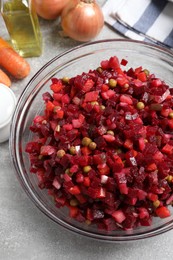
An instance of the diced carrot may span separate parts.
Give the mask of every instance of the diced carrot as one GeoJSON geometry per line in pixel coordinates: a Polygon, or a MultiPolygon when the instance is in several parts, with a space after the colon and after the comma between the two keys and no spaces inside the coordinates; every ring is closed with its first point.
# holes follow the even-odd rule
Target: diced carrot
{"type": "Polygon", "coordinates": [[[156,215],[161,218],[165,218],[170,216],[170,212],[168,208],[164,206],[162,206],[156,209],[156,215]]]}
{"type": "Polygon", "coordinates": [[[11,80],[10,79],[5,72],[3,72],[0,68],[0,83],[2,83],[7,86],[10,87],[11,85],[11,80]]]}
{"type": "Polygon", "coordinates": [[[143,82],[146,82],[147,78],[146,74],[144,74],[146,73],[142,71],[142,73],[141,71],[138,75],[137,73],[137,78],[143,82]]]}
{"type": "Polygon", "coordinates": [[[73,206],[69,206],[69,215],[71,218],[75,218],[77,216],[78,212],[79,211],[77,207],[73,206]]]}
{"type": "Polygon", "coordinates": [[[128,149],[132,149],[133,148],[133,144],[132,140],[127,138],[124,143],[124,147],[128,149]]]}
{"type": "Polygon", "coordinates": [[[83,181],[84,186],[89,187],[90,185],[90,179],[87,175],[85,178],[84,176],[84,183],[83,181]]]}
{"type": "Polygon", "coordinates": [[[149,171],[155,171],[157,169],[157,165],[154,163],[149,164],[147,167],[146,165],[146,170],[149,171]]]}
{"type": "Polygon", "coordinates": [[[147,194],[147,198],[152,201],[154,202],[154,201],[158,200],[158,195],[150,192],[147,194]]]}
{"type": "Polygon", "coordinates": [[[102,92],[104,92],[108,90],[109,88],[109,86],[105,84],[102,84],[101,89],[102,92]]]}
{"type": "Polygon", "coordinates": [[[60,91],[63,87],[63,86],[61,81],[57,81],[59,82],[54,83],[50,86],[51,90],[55,93],[59,93],[60,91]]]}
{"type": "Polygon", "coordinates": [[[106,163],[101,163],[103,164],[99,164],[97,167],[98,170],[100,175],[108,175],[110,173],[110,169],[106,163]]]}
{"type": "Polygon", "coordinates": [[[142,70],[142,66],[139,67],[138,66],[135,70],[135,73],[136,75],[140,73],[142,70]]]}
{"type": "Polygon", "coordinates": [[[91,153],[91,149],[90,149],[86,146],[82,147],[81,146],[81,151],[83,155],[87,155],[91,153]]]}
{"type": "Polygon", "coordinates": [[[173,146],[167,143],[168,144],[164,145],[163,149],[162,147],[162,152],[168,154],[172,154],[173,152],[173,146]]]}
{"type": "Polygon", "coordinates": [[[122,74],[120,75],[118,75],[117,81],[118,85],[123,86],[124,86],[124,85],[129,83],[128,79],[122,74]]]}
{"type": "Polygon", "coordinates": [[[30,66],[27,61],[18,54],[6,41],[1,38],[0,39],[0,66],[1,66],[6,70],[13,76],[18,79],[21,79],[25,77],[29,74],[30,70],[30,66]]]}
{"type": "Polygon", "coordinates": [[[51,111],[53,111],[54,107],[55,107],[53,103],[50,101],[49,100],[46,104],[46,110],[51,111]]]}
{"type": "Polygon", "coordinates": [[[69,193],[74,194],[72,195],[77,195],[81,193],[81,192],[78,186],[76,186],[78,185],[74,186],[69,189],[69,193]]]}

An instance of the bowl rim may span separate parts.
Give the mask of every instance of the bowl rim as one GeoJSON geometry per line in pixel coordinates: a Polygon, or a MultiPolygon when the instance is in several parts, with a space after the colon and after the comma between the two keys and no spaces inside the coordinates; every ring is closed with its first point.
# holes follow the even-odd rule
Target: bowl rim
{"type": "Polygon", "coordinates": [[[16,135],[15,130],[13,127],[17,117],[18,117],[18,110],[20,107],[23,97],[27,91],[34,80],[51,64],[60,58],[79,49],[81,49],[91,45],[93,46],[102,43],[114,42],[121,43],[121,42],[139,44],[137,45],[146,46],[171,56],[173,62],[173,51],[165,47],[156,45],[156,44],[135,40],[128,39],[105,39],[84,43],[79,45],[62,52],[51,59],[40,68],[29,81],[21,93],[18,99],[12,118],[10,129],[9,147],[10,153],[10,158],[13,166],[15,170],[15,173],[22,187],[34,204],[40,211],[46,215],[56,223],[73,232],[87,237],[99,240],[110,242],[124,242],[144,239],[167,232],[173,228],[173,221],[170,221],[166,226],[162,225],[162,226],[154,229],[145,233],[142,232],[137,234],[128,234],[121,236],[110,235],[108,234],[104,235],[95,233],[91,231],[86,231],[82,229],[77,228],[60,219],[52,214],[50,212],[40,201],[36,195],[32,191],[32,190],[27,183],[26,179],[24,179],[20,172],[20,168],[17,161],[16,150],[15,152],[16,142],[16,138],[15,140],[16,135]]]}

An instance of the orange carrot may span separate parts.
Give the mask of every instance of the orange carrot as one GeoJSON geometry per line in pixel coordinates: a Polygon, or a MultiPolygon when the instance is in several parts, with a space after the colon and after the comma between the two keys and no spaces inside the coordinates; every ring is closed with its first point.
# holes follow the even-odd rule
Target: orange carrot
{"type": "Polygon", "coordinates": [[[1,66],[7,70],[11,75],[18,79],[21,79],[25,77],[29,74],[30,70],[30,66],[27,61],[18,54],[6,41],[1,38],[0,39],[0,66],[1,66]]]}
{"type": "Polygon", "coordinates": [[[2,83],[7,86],[10,87],[11,85],[11,80],[10,79],[5,72],[3,72],[0,68],[0,83],[2,83]]]}

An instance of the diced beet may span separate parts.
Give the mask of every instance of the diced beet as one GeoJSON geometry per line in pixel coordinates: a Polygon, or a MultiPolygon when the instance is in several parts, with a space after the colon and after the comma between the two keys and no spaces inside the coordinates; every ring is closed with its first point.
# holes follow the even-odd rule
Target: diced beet
{"type": "Polygon", "coordinates": [[[73,129],[73,125],[71,124],[64,124],[63,127],[65,130],[69,131],[73,129]]]}
{"type": "Polygon", "coordinates": [[[115,220],[116,222],[121,223],[126,219],[126,217],[123,212],[122,210],[117,210],[113,212],[112,216],[115,220]]]}
{"type": "Polygon", "coordinates": [[[101,95],[104,100],[110,99],[111,98],[115,96],[115,92],[113,90],[109,89],[106,91],[102,92],[102,94],[101,95]]]}
{"type": "Polygon", "coordinates": [[[41,155],[45,155],[46,156],[54,154],[56,151],[56,150],[53,146],[47,145],[43,146],[41,146],[40,153],[41,155]]]}
{"type": "Polygon", "coordinates": [[[82,122],[78,119],[73,119],[72,122],[73,127],[76,128],[80,128],[82,126],[82,122]]]}
{"type": "Polygon", "coordinates": [[[170,120],[167,120],[169,128],[172,129],[173,129],[173,119],[168,119],[170,120]]]}
{"type": "Polygon", "coordinates": [[[117,79],[117,82],[121,87],[126,86],[124,85],[129,83],[126,77],[125,76],[120,74],[117,79]]]}
{"type": "Polygon", "coordinates": [[[101,67],[104,69],[108,69],[109,67],[109,60],[103,60],[105,61],[101,61],[101,67]]]}
{"type": "Polygon", "coordinates": [[[116,71],[120,66],[119,59],[115,56],[114,56],[110,58],[109,61],[109,67],[115,70],[116,71]]]}
{"type": "Polygon", "coordinates": [[[148,219],[149,217],[149,213],[147,209],[143,207],[139,207],[141,208],[138,208],[139,214],[139,218],[141,219],[145,219],[143,218],[148,219]]]}
{"type": "Polygon", "coordinates": [[[83,86],[82,87],[83,91],[86,92],[90,91],[94,85],[94,81],[91,79],[87,79],[83,86]]]}
{"type": "MultiPolygon", "coordinates": [[[[45,92],[42,96],[43,100],[47,103],[49,101],[53,101],[53,99],[50,93],[49,92],[45,92]]],[[[38,115],[38,117],[39,117],[39,116],[38,115]]]]}
{"type": "Polygon", "coordinates": [[[127,197],[125,200],[126,204],[134,206],[136,204],[137,200],[137,198],[135,197],[127,197]]]}
{"type": "Polygon", "coordinates": [[[126,59],[122,59],[121,61],[121,65],[126,66],[128,62],[126,59]]]}
{"type": "Polygon", "coordinates": [[[78,183],[82,183],[84,180],[84,175],[80,172],[79,171],[76,175],[76,182],[78,183]]]}
{"type": "Polygon", "coordinates": [[[63,176],[63,177],[66,182],[70,182],[72,179],[66,172],[63,176]]]}
{"type": "Polygon", "coordinates": [[[107,218],[103,220],[106,227],[106,230],[109,231],[117,230],[118,228],[115,222],[112,218],[107,218]]]}
{"type": "Polygon", "coordinates": [[[38,181],[38,188],[48,190],[48,196],[53,196],[56,207],[69,207],[69,216],[79,222],[85,222],[91,225],[97,225],[97,228],[108,231],[119,230],[131,231],[139,226],[150,226],[154,217],[166,218],[171,214],[169,208],[173,201],[173,109],[173,91],[163,80],[158,78],[152,72],[151,74],[141,66],[127,70],[121,69],[121,65],[126,66],[128,60],[122,59],[120,63],[115,55],[106,60],[100,62],[100,67],[84,72],[69,79],[67,84],[63,79],[52,78],[50,88],[51,93],[47,92],[42,95],[44,107],[42,115],[36,115],[29,130],[33,133],[31,140],[26,144],[25,151],[28,155],[31,174],[35,174],[38,181]]]}
{"type": "Polygon", "coordinates": [[[173,194],[172,194],[167,198],[166,203],[166,205],[170,205],[173,201],[173,194]]]}
{"type": "Polygon", "coordinates": [[[57,178],[55,177],[52,184],[56,189],[60,189],[61,187],[61,185],[57,178]]]}
{"type": "Polygon", "coordinates": [[[93,156],[93,160],[94,164],[98,165],[101,164],[105,163],[106,159],[106,154],[104,153],[98,153],[100,154],[96,154],[93,156]]]}
{"type": "Polygon", "coordinates": [[[25,150],[26,152],[32,154],[30,153],[35,154],[33,153],[39,154],[41,145],[37,142],[30,142],[28,143],[27,144],[25,150]]]}
{"type": "Polygon", "coordinates": [[[154,79],[151,81],[151,85],[154,87],[158,87],[158,86],[162,85],[162,81],[159,79],[154,79]]]}
{"type": "Polygon", "coordinates": [[[131,105],[133,104],[132,98],[130,96],[126,95],[121,95],[120,97],[120,101],[124,103],[128,103],[126,104],[131,105]]]}
{"type": "Polygon", "coordinates": [[[80,194],[75,194],[75,196],[80,203],[83,204],[87,202],[87,199],[84,195],[80,194]]]}
{"type": "Polygon", "coordinates": [[[147,198],[152,201],[154,202],[154,201],[158,200],[158,195],[153,193],[148,192],[150,193],[147,194],[147,198]]]}
{"type": "Polygon", "coordinates": [[[62,104],[69,104],[70,102],[70,98],[68,94],[66,94],[62,96],[61,100],[62,104]]]}
{"type": "Polygon", "coordinates": [[[55,200],[56,204],[57,207],[61,207],[65,205],[66,201],[66,198],[65,197],[61,197],[55,196],[55,200]]]}
{"type": "Polygon", "coordinates": [[[119,185],[119,189],[121,194],[128,194],[128,188],[126,184],[127,183],[120,183],[119,185]]]}
{"type": "Polygon", "coordinates": [[[144,191],[140,189],[138,191],[138,199],[141,200],[145,200],[146,196],[147,196],[147,192],[144,191]]]}
{"type": "Polygon", "coordinates": [[[94,91],[90,92],[87,92],[85,95],[84,102],[86,102],[97,101],[98,97],[98,93],[99,95],[98,91],[94,91]]]}
{"type": "Polygon", "coordinates": [[[151,217],[147,219],[144,219],[146,218],[140,219],[140,224],[143,226],[151,226],[152,225],[152,221],[151,217]]]}
{"type": "Polygon", "coordinates": [[[115,139],[115,137],[109,134],[105,135],[103,135],[103,138],[108,142],[113,142],[115,139]]]}

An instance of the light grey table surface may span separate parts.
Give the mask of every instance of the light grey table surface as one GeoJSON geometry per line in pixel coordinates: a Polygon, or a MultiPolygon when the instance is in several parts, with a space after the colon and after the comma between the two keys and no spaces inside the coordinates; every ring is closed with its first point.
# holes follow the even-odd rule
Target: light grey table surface
{"type": "MultiPolygon", "coordinates": [[[[31,201],[21,187],[14,173],[10,160],[8,141],[0,145],[0,260],[74,260],[87,260],[102,259],[109,260],[118,259],[122,260],[126,259],[131,260],[152,260],[156,259],[161,260],[173,260],[172,250],[173,244],[173,230],[153,238],[135,242],[119,244],[111,244],[89,239],[72,233],[56,224],[42,213],[38,209],[31,201]]],[[[14,81],[11,88],[18,98],[21,92],[34,74],[38,70],[48,61],[56,55],[79,44],[71,39],[59,37],[59,20],[51,22],[40,20],[41,29],[43,36],[43,40],[44,48],[43,53],[40,57],[27,59],[31,66],[31,73],[26,79],[19,81],[14,81]]],[[[95,40],[110,38],[120,38],[120,36],[110,29],[106,24],[101,32],[95,40]]],[[[0,36],[7,38],[7,33],[2,18],[0,16],[0,36]]],[[[101,0],[97,2],[102,5],[105,0],[101,0]]]]}

